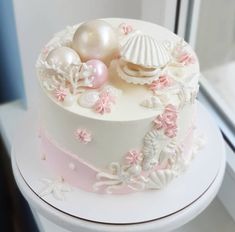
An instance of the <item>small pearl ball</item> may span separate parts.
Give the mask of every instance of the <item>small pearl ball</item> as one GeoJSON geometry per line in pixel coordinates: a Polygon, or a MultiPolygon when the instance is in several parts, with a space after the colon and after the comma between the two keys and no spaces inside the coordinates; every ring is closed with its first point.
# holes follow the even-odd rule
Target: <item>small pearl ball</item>
{"type": "Polygon", "coordinates": [[[46,60],[48,63],[48,64],[53,65],[53,64],[60,65],[65,67],[70,65],[73,64],[77,64],[81,63],[81,61],[79,55],[72,49],[68,47],[60,47],[56,48],[51,51],[50,52],[47,57],[46,60]]]}
{"type": "Polygon", "coordinates": [[[119,48],[118,37],[116,32],[109,23],[102,20],[94,20],[82,24],[76,31],[73,38],[72,47],[77,51],[81,58],[83,62],[85,62],[91,59],[98,59],[104,62],[104,63],[109,64],[112,59],[117,55],[119,48]]]}
{"type": "Polygon", "coordinates": [[[63,103],[64,106],[72,106],[74,104],[75,100],[74,95],[73,97],[70,93],[69,95],[65,96],[63,103]]]}
{"type": "Polygon", "coordinates": [[[90,88],[98,88],[100,87],[107,81],[108,77],[108,70],[105,64],[99,60],[94,59],[92,60],[88,60],[90,61],[86,62],[87,65],[92,67],[95,71],[93,75],[94,78],[92,82],[92,87],[90,88]]]}
{"type": "Polygon", "coordinates": [[[138,165],[133,165],[133,166],[129,168],[129,173],[130,173],[137,176],[140,175],[141,171],[142,171],[142,167],[141,166],[137,164],[138,165]]]}

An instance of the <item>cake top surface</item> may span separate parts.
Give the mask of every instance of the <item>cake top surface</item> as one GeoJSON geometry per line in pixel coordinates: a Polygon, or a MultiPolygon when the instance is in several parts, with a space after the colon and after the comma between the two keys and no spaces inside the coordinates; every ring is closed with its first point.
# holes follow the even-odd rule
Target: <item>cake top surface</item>
{"type": "Polygon", "coordinates": [[[42,50],[37,61],[37,70],[41,87],[50,100],[66,110],[79,115],[99,120],[118,121],[133,121],[156,116],[156,112],[162,112],[165,106],[171,104],[181,107],[188,102],[197,93],[198,87],[199,65],[195,54],[191,47],[179,37],[165,28],[152,23],[137,20],[113,18],[109,19],[95,20],[69,27],[55,35],[42,50]]]}

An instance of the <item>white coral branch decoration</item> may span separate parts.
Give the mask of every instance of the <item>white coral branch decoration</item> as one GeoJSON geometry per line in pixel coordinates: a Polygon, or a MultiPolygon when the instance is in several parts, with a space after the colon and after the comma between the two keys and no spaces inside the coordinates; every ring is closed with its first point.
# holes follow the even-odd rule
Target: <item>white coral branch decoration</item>
{"type": "Polygon", "coordinates": [[[47,61],[40,60],[37,64],[40,76],[41,76],[43,85],[48,91],[52,91],[60,87],[69,89],[71,93],[71,94],[75,95],[84,91],[80,88],[82,87],[92,87],[92,82],[94,78],[93,75],[96,70],[94,68],[83,63],[77,65],[73,64],[66,66],[65,67],[58,63],[52,62],[53,63],[49,65],[47,61]]]}

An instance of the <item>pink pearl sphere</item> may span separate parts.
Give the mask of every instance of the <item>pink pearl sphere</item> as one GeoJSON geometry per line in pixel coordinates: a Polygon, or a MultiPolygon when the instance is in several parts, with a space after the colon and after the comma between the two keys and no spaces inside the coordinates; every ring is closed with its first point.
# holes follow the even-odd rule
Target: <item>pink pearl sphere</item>
{"type": "Polygon", "coordinates": [[[94,80],[92,82],[92,87],[90,88],[98,88],[100,87],[107,81],[108,77],[108,70],[105,64],[101,61],[96,59],[93,59],[86,62],[87,65],[92,67],[94,70],[94,72],[92,76],[94,77],[94,80]]]}

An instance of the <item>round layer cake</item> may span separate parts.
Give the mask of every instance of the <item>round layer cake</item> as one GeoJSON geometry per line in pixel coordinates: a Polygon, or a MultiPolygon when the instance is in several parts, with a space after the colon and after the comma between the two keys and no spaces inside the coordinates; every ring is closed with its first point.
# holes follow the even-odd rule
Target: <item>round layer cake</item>
{"type": "Polygon", "coordinates": [[[102,193],[125,194],[137,191],[152,190],[159,190],[184,171],[198,148],[198,142],[194,132],[196,104],[195,100],[198,92],[199,65],[195,54],[189,45],[182,39],[168,30],[155,24],[142,21],[126,19],[103,19],[90,21],[69,27],[55,35],[44,48],[39,56],[37,63],[37,71],[41,88],[40,123],[40,128],[42,152],[42,161],[54,174],[72,185],[87,191],[102,193]]]}

